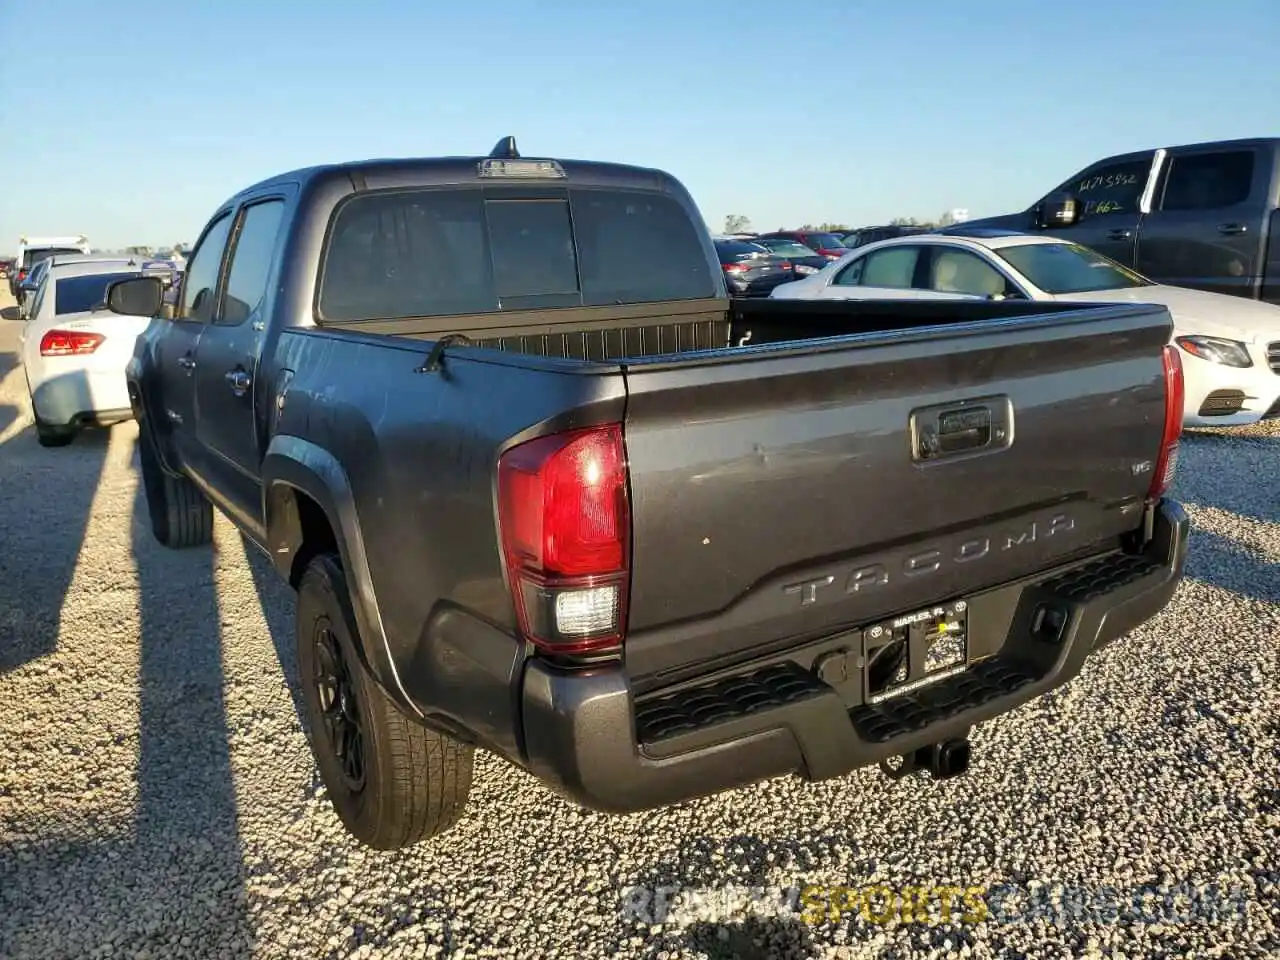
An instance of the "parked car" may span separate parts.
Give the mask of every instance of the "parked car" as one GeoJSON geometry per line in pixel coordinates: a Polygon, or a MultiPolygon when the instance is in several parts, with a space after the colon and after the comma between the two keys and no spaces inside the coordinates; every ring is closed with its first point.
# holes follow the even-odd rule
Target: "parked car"
{"type": "Polygon", "coordinates": [[[32,297],[42,281],[46,271],[54,263],[111,263],[131,265],[137,265],[137,261],[126,256],[87,253],[60,253],[41,258],[35,263],[25,278],[19,285],[20,298],[19,307],[21,317],[25,319],[29,316],[32,303],[32,297]]]}
{"type": "Polygon", "coordinates": [[[61,237],[33,237],[29,238],[24,236],[19,239],[17,255],[15,259],[16,272],[11,272],[9,279],[11,293],[20,304],[25,297],[19,286],[34,266],[42,259],[59,253],[70,254],[76,253],[87,254],[91,253],[91,248],[85,236],[61,237]]]}
{"type": "Polygon", "coordinates": [[[883,240],[904,236],[912,236],[928,232],[929,228],[911,225],[896,225],[891,225],[867,227],[844,235],[842,241],[846,247],[853,249],[883,240]]]}
{"type": "Polygon", "coordinates": [[[12,271],[13,269],[13,260],[0,258],[0,279],[7,279],[12,271]]]}
{"type": "Polygon", "coordinates": [[[784,257],[774,255],[765,247],[757,243],[716,237],[714,247],[727,282],[729,294],[736,297],[767,296],[777,285],[794,280],[795,274],[792,263],[784,257]]]}
{"type": "MultiPolygon", "coordinates": [[[[147,326],[151,315],[120,317],[106,310],[106,287],[113,281],[144,276],[164,277],[160,271],[145,268],[130,260],[85,259],[63,263],[59,257],[51,257],[42,262],[42,279],[29,301],[29,311],[20,335],[20,352],[35,422],[38,443],[46,447],[67,446],[82,428],[89,425],[108,425],[133,418],[124,373],[138,334],[147,326]]],[[[17,307],[5,308],[8,319],[18,319],[17,307]]]]}
{"type": "Polygon", "coordinates": [[[760,234],[756,239],[756,243],[764,239],[785,239],[800,243],[806,246],[829,259],[837,259],[845,253],[846,249],[838,238],[830,233],[818,231],[794,230],[796,231],[778,231],[760,234]]]}
{"type": "Polygon", "coordinates": [[[817,276],[798,281],[772,293],[775,297],[801,299],[893,298],[1002,299],[1088,303],[1157,303],[1167,307],[1173,320],[1173,342],[1182,349],[1185,380],[1183,423],[1187,426],[1237,426],[1280,415],[1280,306],[1187,288],[1158,284],[1084,246],[1055,235],[1030,235],[994,228],[975,230],[955,228],[938,233],[881,242],[861,249],[817,276]]]}
{"type": "Polygon", "coordinates": [[[783,257],[791,264],[796,276],[806,276],[817,272],[831,262],[828,258],[820,254],[799,242],[781,238],[763,238],[756,242],[775,256],[783,257]]]}
{"type": "MultiPolygon", "coordinates": [[[[726,281],[705,223],[685,188],[670,174],[618,164],[522,157],[508,137],[486,157],[363,161],[294,171],[248,187],[219,206],[196,241],[173,322],[153,322],[139,338],[126,375],[140,421],[140,465],[152,533],[169,548],[210,543],[215,504],[297,589],[296,647],[310,741],[330,800],[349,832],[371,847],[398,848],[448,829],[465,810],[477,745],[510,760],[576,803],[612,813],[651,809],[791,772],[819,781],[877,761],[951,777],[968,767],[970,728],[1072,680],[1090,654],[1161,611],[1181,579],[1189,521],[1167,496],[1180,432],[1180,368],[1165,307],[1018,302],[816,303],[726,298],[726,281]]],[[[161,309],[161,283],[144,277],[112,284],[109,306],[127,316],[161,309]]]]}
{"type": "Polygon", "coordinates": [[[1023,212],[965,222],[968,231],[995,228],[1048,232],[1090,247],[1160,283],[1280,303],[1280,137],[1210,142],[1141,151],[1109,157],[1079,171],[1023,212]]]}

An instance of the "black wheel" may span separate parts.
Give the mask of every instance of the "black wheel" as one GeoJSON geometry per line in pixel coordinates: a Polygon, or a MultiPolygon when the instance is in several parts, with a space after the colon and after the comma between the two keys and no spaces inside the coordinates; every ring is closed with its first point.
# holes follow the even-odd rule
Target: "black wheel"
{"type": "Polygon", "coordinates": [[[35,423],[37,442],[44,447],[62,447],[71,443],[74,439],[77,431],[73,426],[56,426],[45,423],[37,419],[35,423]]]}
{"type": "Polygon", "coordinates": [[[296,636],[298,665],[305,698],[308,733],[316,762],[333,806],[348,832],[365,845],[382,850],[401,849],[449,830],[465,811],[472,780],[473,748],[416,722],[403,714],[374,681],[357,656],[358,632],[342,567],[338,556],[326,553],[311,560],[298,589],[296,636]]]}
{"type": "Polygon", "coordinates": [[[213,519],[212,504],[189,479],[172,477],[161,468],[152,440],[146,429],[141,428],[139,438],[139,453],[144,489],[153,535],[163,546],[178,549],[207,544],[212,541],[213,519]]]}

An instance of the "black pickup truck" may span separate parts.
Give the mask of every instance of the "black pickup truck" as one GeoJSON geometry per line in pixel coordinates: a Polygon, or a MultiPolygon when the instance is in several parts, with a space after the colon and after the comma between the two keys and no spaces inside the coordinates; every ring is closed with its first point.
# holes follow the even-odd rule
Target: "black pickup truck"
{"type": "Polygon", "coordinates": [[[252,186],[222,204],[199,236],[173,309],[152,277],[112,285],[111,310],[153,316],[126,373],[140,432],[142,479],[155,537],[175,549],[209,542],[216,505],[297,589],[297,651],[314,753],[336,810],[353,836],[378,849],[404,846],[451,827],[467,802],[475,747],[497,752],[577,803],[612,813],[653,808],[791,772],[816,781],[879,762],[890,774],[964,772],[971,728],[1074,678],[1088,655],[1161,611],[1181,578],[1188,526],[1183,509],[1166,497],[1180,436],[1182,375],[1165,308],[1016,302],[730,302],[710,237],[686,189],[664,172],[608,163],[522,158],[509,138],[484,157],[369,161],[292,171],[252,186]]]}
{"type": "Polygon", "coordinates": [[[948,233],[961,234],[967,229],[1006,228],[1028,231],[1051,230],[1127,265],[1157,282],[1280,303],[1280,137],[1197,143],[1110,156],[1082,169],[1023,212],[971,221],[948,228],[948,233]]]}

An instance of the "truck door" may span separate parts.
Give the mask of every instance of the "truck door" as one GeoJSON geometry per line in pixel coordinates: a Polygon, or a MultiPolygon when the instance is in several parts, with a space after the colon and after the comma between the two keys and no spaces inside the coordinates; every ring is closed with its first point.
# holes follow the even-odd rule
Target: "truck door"
{"type": "Polygon", "coordinates": [[[1139,223],[1142,217],[1141,201],[1152,171],[1155,151],[1149,150],[1104,160],[1082,171],[1059,188],[1075,197],[1081,205],[1081,218],[1075,225],[1052,228],[1052,234],[1077,242],[1127,266],[1134,267],[1139,223]]]}
{"type": "Polygon", "coordinates": [[[232,223],[231,210],[225,210],[217,215],[204,230],[186,270],[174,316],[156,346],[157,378],[160,389],[159,403],[154,413],[172,438],[172,450],[185,467],[198,469],[200,458],[195,430],[196,412],[196,352],[198,343],[207,323],[212,319],[223,258],[232,223]]]}
{"type": "Polygon", "coordinates": [[[197,350],[196,392],[198,413],[196,429],[203,460],[201,468],[219,500],[219,505],[242,527],[261,539],[261,508],[259,472],[261,458],[259,421],[254,400],[263,398],[257,379],[258,359],[266,327],[264,305],[285,203],[282,197],[253,198],[240,210],[232,236],[226,280],[214,317],[202,335],[197,350]]]}
{"type": "Polygon", "coordinates": [[[1143,220],[1139,237],[1137,269],[1158,282],[1248,297],[1258,297],[1264,268],[1264,230],[1270,207],[1271,154],[1251,145],[1219,145],[1171,149],[1153,199],[1153,209],[1143,220]]]}

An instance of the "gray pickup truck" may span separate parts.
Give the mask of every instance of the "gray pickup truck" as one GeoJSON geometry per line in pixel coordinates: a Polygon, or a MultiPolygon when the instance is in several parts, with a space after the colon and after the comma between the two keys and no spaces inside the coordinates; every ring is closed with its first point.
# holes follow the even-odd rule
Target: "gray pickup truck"
{"type": "Polygon", "coordinates": [[[731,302],[705,224],[684,187],[664,172],[608,163],[522,158],[509,138],[484,157],[365,161],[289,172],[249,187],[220,206],[200,235],[172,309],[157,278],[129,279],[109,288],[111,310],[153,316],[126,373],[140,432],[142,479],[155,537],[175,549],[209,542],[216,505],[297,589],[296,650],[315,757],[337,813],[353,836],[374,848],[398,848],[449,829],[465,808],[476,747],[505,756],[572,801],[610,813],[655,808],[791,772],[816,781],[879,762],[888,773],[962,774],[970,761],[969,730],[1076,677],[1087,655],[1158,613],[1182,576],[1188,522],[1167,496],[1180,434],[1182,376],[1165,308],[993,302],[731,302]]]}
{"type": "Polygon", "coordinates": [[[1082,169],[1030,207],[1018,213],[969,221],[947,231],[956,234],[995,227],[1028,231],[1046,230],[1094,249],[1160,283],[1234,295],[1280,304],[1280,137],[1194,143],[1111,156],[1082,169]]]}

